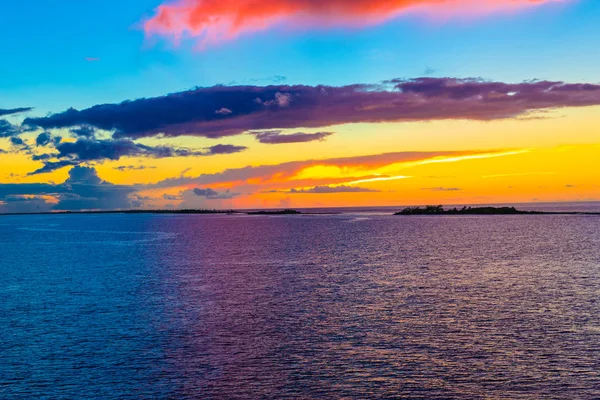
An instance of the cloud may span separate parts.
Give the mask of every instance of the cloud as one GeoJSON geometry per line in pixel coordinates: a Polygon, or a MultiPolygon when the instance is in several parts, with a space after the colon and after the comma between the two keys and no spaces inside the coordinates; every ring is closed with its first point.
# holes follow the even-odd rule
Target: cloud
{"type": "Polygon", "coordinates": [[[179,0],[162,4],[156,10],[155,15],[143,23],[146,35],[158,35],[170,37],[178,42],[185,37],[197,38],[199,47],[203,48],[220,43],[233,40],[240,36],[267,30],[274,27],[284,27],[298,30],[317,29],[332,27],[362,27],[376,25],[410,12],[418,12],[433,15],[456,15],[460,16],[510,10],[544,4],[559,0],[414,0],[281,0],[274,1],[248,0],[225,1],[221,0],[179,0]]]}
{"type": "Polygon", "coordinates": [[[71,109],[45,117],[24,119],[25,126],[46,129],[88,127],[112,132],[114,138],[136,138],[163,135],[169,137],[187,135],[211,138],[220,138],[254,131],[328,127],[336,124],[422,121],[456,119],[487,121],[526,116],[533,112],[558,108],[600,105],[600,85],[546,81],[529,81],[517,84],[473,79],[435,78],[426,77],[407,80],[395,79],[376,85],[357,84],[339,87],[325,86],[216,86],[175,93],[160,97],[139,99],[118,104],[103,104],[82,110],[71,109]],[[221,108],[233,110],[231,114],[223,115],[214,113],[221,108]]]}
{"type": "Polygon", "coordinates": [[[131,206],[129,195],[135,191],[134,187],[117,185],[102,181],[93,168],[77,166],[71,169],[69,177],[64,183],[56,185],[40,183],[28,184],[0,184],[0,202],[4,203],[0,208],[0,212],[25,212],[59,210],[63,211],[74,210],[102,210],[125,209],[131,206]],[[52,197],[57,199],[57,203],[40,202],[41,197],[52,197]],[[17,202],[15,198],[22,199],[17,202]]]}
{"type": "Polygon", "coordinates": [[[113,160],[118,160],[123,157],[130,156],[169,157],[178,156],[196,155],[194,151],[174,149],[169,147],[154,147],[138,144],[128,139],[108,140],[97,140],[81,138],[74,142],[69,142],[61,143],[55,147],[59,151],[58,158],[71,157],[80,161],[113,160]]]}
{"type": "Polygon", "coordinates": [[[220,144],[207,148],[207,152],[201,155],[218,155],[231,154],[241,152],[247,150],[247,147],[243,146],[230,145],[226,144],[220,144]]]}
{"type": "Polygon", "coordinates": [[[16,146],[20,146],[25,145],[25,142],[21,138],[13,136],[14,137],[10,137],[10,141],[12,145],[16,146]]]}
{"type": "Polygon", "coordinates": [[[45,146],[49,144],[52,138],[51,134],[48,132],[43,132],[39,134],[36,139],[36,145],[39,146],[45,146]]]}
{"type": "Polygon", "coordinates": [[[292,100],[292,96],[288,93],[276,92],[273,99],[268,100],[264,100],[260,98],[256,98],[255,101],[258,104],[268,107],[277,106],[281,108],[285,108],[289,106],[292,100]]]}
{"type": "Polygon", "coordinates": [[[262,165],[231,169],[227,169],[221,172],[210,174],[205,174],[195,177],[181,177],[167,179],[152,185],[148,185],[149,188],[164,188],[184,186],[201,186],[225,183],[232,184],[243,184],[251,181],[261,185],[271,185],[275,183],[284,183],[288,186],[292,180],[298,186],[305,186],[297,179],[301,172],[309,168],[318,166],[325,167],[336,167],[343,171],[353,170],[360,176],[341,176],[332,178],[324,177],[328,184],[358,184],[363,183],[407,178],[405,176],[397,177],[375,175],[371,172],[378,168],[386,167],[396,164],[422,163],[452,161],[458,161],[464,158],[480,157],[481,158],[513,154],[499,151],[436,151],[434,152],[402,152],[386,153],[362,156],[296,161],[287,162],[273,165],[262,165]]]}
{"type": "Polygon", "coordinates": [[[9,121],[2,119],[0,119],[0,138],[7,138],[19,135],[21,132],[22,134],[22,129],[19,127],[10,123],[9,121]]]}
{"type": "Polygon", "coordinates": [[[115,185],[101,180],[94,169],[85,167],[78,166],[71,169],[69,173],[69,177],[63,185],[69,188],[54,209],[63,210],[76,210],[97,209],[101,210],[124,209],[130,207],[130,202],[129,195],[135,191],[134,187],[115,185]]]}
{"type": "MultiPolygon", "coordinates": [[[[61,160],[59,161],[44,161],[43,166],[32,172],[27,175],[31,175],[29,176],[52,172],[59,169],[66,167],[73,166],[77,166],[81,163],[79,161],[67,160],[61,160]]],[[[46,160],[49,158],[47,155],[42,155],[42,157],[38,157],[38,161],[46,160]]]]}
{"type": "Polygon", "coordinates": [[[226,108],[222,108],[216,111],[215,110],[215,114],[224,115],[228,115],[233,113],[230,109],[226,108]]]}
{"type": "Polygon", "coordinates": [[[304,194],[321,194],[344,193],[376,193],[381,191],[373,189],[353,186],[340,185],[342,186],[318,186],[306,189],[291,189],[285,193],[304,194]]]}
{"type": "Polygon", "coordinates": [[[82,127],[78,127],[70,129],[70,132],[79,137],[91,138],[95,136],[95,129],[91,127],[87,126],[80,126],[82,127]]]}
{"type": "Polygon", "coordinates": [[[0,199],[0,213],[34,213],[47,212],[51,211],[53,204],[47,201],[45,197],[26,195],[28,196],[16,195],[11,195],[0,199]]]}
{"type": "Polygon", "coordinates": [[[148,166],[140,165],[136,166],[134,165],[130,165],[128,166],[122,166],[114,167],[113,169],[123,172],[126,171],[139,170],[152,169],[156,169],[156,167],[154,166],[148,166]]]}
{"type": "Polygon", "coordinates": [[[87,57],[86,56],[85,61],[90,62],[95,62],[100,61],[100,58],[94,57],[87,57]]]}
{"type": "Polygon", "coordinates": [[[456,191],[460,191],[462,190],[461,188],[457,188],[451,187],[452,188],[438,187],[434,187],[430,188],[422,188],[421,190],[436,192],[456,191]]]}
{"type": "Polygon", "coordinates": [[[0,109],[0,116],[12,115],[15,114],[27,112],[28,112],[34,109],[30,107],[21,107],[23,108],[5,109],[0,109]]]}
{"type": "Polygon", "coordinates": [[[277,75],[273,75],[271,76],[264,77],[258,78],[254,78],[242,81],[235,81],[235,80],[230,82],[229,85],[237,85],[241,83],[241,82],[254,84],[262,82],[277,83],[282,83],[287,80],[287,76],[277,75]]]}
{"type": "MultiPolygon", "coordinates": [[[[128,139],[114,139],[100,140],[81,137],[74,142],[67,142],[57,143],[55,147],[58,152],[58,154],[52,156],[60,161],[56,162],[44,161],[46,165],[30,174],[33,175],[52,171],[56,169],[71,165],[77,165],[84,162],[112,160],[116,161],[124,157],[131,157],[136,156],[140,157],[163,158],[178,157],[209,156],[221,154],[230,154],[246,150],[245,146],[223,145],[216,145],[203,150],[193,150],[176,148],[164,146],[157,146],[153,147],[136,143],[128,139]]],[[[37,157],[38,161],[48,160],[50,157],[44,154],[44,158],[37,157]]]]}
{"type": "MultiPolygon", "coordinates": [[[[66,158],[67,166],[70,163],[77,163],[102,160],[118,160],[122,157],[139,155],[145,150],[132,141],[126,139],[116,140],[99,140],[83,138],[79,138],[76,142],[67,142],[58,144],[56,147],[58,154],[55,158],[62,159],[66,158]]],[[[45,168],[49,165],[61,167],[60,163],[46,163],[45,168]]],[[[40,173],[40,170],[34,172],[34,174],[40,173]]]]}
{"type": "Polygon", "coordinates": [[[328,136],[333,135],[333,132],[327,132],[307,133],[299,132],[285,135],[280,131],[266,131],[264,132],[253,132],[259,142],[265,144],[280,144],[301,143],[325,140],[328,136]]]}
{"type": "Polygon", "coordinates": [[[196,196],[203,197],[210,199],[231,199],[235,197],[239,196],[239,193],[233,193],[228,190],[224,192],[218,192],[210,188],[206,188],[202,189],[198,188],[194,188],[193,192],[196,196]]]}
{"type": "Polygon", "coordinates": [[[289,93],[281,93],[279,92],[275,94],[275,101],[279,107],[284,108],[289,106],[292,100],[292,95],[289,93]]]}

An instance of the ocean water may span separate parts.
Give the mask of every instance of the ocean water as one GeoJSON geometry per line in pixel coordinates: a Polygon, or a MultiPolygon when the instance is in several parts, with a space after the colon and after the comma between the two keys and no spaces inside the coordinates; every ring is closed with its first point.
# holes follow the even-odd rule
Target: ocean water
{"type": "Polygon", "coordinates": [[[600,399],[600,216],[503,216],[401,217],[367,214],[276,216],[212,215],[49,215],[0,217],[0,399],[77,399],[173,399],[390,398],[431,399],[600,399]]]}

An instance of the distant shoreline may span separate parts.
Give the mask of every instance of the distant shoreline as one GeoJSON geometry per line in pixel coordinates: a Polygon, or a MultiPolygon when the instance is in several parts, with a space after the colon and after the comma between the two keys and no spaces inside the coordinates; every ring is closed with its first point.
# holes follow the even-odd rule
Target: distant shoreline
{"type": "Polygon", "coordinates": [[[183,209],[181,210],[108,210],[86,211],[65,211],[43,212],[21,213],[0,213],[0,216],[12,216],[35,215],[93,215],[97,214],[101,215],[106,214],[144,214],[199,215],[212,215],[217,214],[224,215],[331,215],[342,214],[339,212],[302,212],[295,210],[288,209],[284,210],[263,210],[259,211],[239,210],[218,210],[196,209],[183,209]]]}
{"type": "MultiPolygon", "coordinates": [[[[343,211],[319,211],[321,212],[301,211],[290,209],[280,210],[276,209],[266,210],[232,210],[198,209],[164,210],[119,210],[75,211],[38,212],[28,213],[0,213],[0,216],[47,215],[92,215],[115,214],[154,214],[177,215],[242,215],[275,216],[298,215],[336,215],[343,214],[343,211]]],[[[600,215],[600,212],[572,211],[527,211],[519,210],[514,207],[469,207],[445,209],[441,206],[427,206],[423,207],[407,207],[400,211],[392,214],[396,216],[441,216],[464,215],[600,215]]]]}

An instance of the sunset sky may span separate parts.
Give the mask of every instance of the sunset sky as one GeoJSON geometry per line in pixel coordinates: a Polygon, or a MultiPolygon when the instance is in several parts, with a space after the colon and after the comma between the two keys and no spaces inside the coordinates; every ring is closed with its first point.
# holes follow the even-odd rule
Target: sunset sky
{"type": "Polygon", "coordinates": [[[3,3],[0,19],[3,56],[0,66],[0,212],[154,208],[255,208],[385,206],[427,204],[467,204],[578,201],[600,201],[600,3],[596,0],[359,0],[59,0],[3,3]]]}

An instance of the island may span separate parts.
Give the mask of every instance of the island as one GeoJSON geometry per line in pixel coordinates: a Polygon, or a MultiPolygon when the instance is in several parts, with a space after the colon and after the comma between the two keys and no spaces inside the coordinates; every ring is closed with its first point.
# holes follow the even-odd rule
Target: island
{"type": "Polygon", "coordinates": [[[296,210],[290,209],[287,209],[283,210],[263,211],[259,211],[247,212],[248,215],[297,215],[302,214],[302,213],[296,210]]]}
{"type": "Polygon", "coordinates": [[[442,205],[433,206],[432,204],[424,207],[408,207],[399,212],[398,212],[393,215],[462,215],[466,214],[470,215],[475,214],[479,215],[500,214],[506,215],[519,214],[528,214],[531,212],[524,211],[520,211],[513,207],[464,207],[460,209],[456,208],[448,209],[444,209],[442,205]]]}
{"type": "Polygon", "coordinates": [[[55,211],[41,212],[19,213],[0,213],[0,215],[63,215],[97,214],[238,214],[240,211],[230,210],[204,209],[131,209],[127,210],[93,210],[71,211],[55,211]]]}
{"type": "Polygon", "coordinates": [[[429,205],[424,207],[408,207],[399,212],[395,213],[394,215],[404,216],[419,215],[600,215],[600,213],[594,212],[553,212],[531,211],[523,211],[519,210],[514,207],[493,207],[489,206],[483,207],[469,207],[465,206],[461,208],[444,209],[443,205],[429,205]]]}

